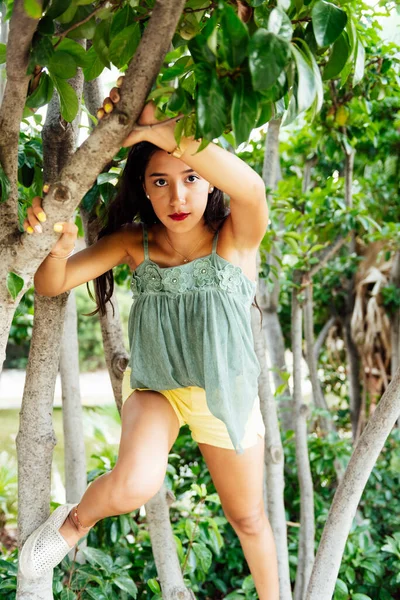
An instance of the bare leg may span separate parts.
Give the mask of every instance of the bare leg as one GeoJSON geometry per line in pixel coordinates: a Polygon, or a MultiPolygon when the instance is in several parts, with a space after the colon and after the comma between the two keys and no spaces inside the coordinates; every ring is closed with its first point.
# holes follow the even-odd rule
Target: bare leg
{"type": "MultiPolygon", "coordinates": [[[[141,506],[157,493],[163,483],[170,449],[175,441],[179,431],[179,424],[176,414],[168,401],[162,394],[152,391],[134,391],[123,405],[121,416],[122,424],[121,437],[117,462],[113,470],[99,477],[88,487],[77,508],[79,521],[85,527],[92,528],[100,519],[110,516],[127,513],[141,506]]],[[[88,529],[83,529],[74,518],[72,510],[59,530],[61,534],[72,548],[80,538],[87,534],[88,529]]]]}
{"type": "Polygon", "coordinates": [[[204,457],[220,499],[226,517],[234,529],[238,536],[260,600],[279,600],[279,589],[278,568],[275,543],[270,525],[264,510],[263,499],[263,480],[264,440],[259,439],[257,445],[246,449],[242,455],[237,455],[234,450],[225,449],[206,444],[198,444],[204,457]]]}

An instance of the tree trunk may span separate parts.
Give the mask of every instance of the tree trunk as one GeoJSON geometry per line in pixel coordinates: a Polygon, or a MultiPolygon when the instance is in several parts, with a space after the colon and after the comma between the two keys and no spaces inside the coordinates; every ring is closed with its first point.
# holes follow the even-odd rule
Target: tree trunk
{"type": "MultiPolygon", "coordinates": [[[[34,322],[23,402],[27,396],[27,403],[34,406],[38,416],[45,424],[52,412],[47,407],[53,404],[56,375],[59,367],[60,347],[63,331],[67,300],[70,292],[51,298],[41,296],[35,292],[34,322]],[[38,406],[33,395],[33,389],[41,389],[46,401],[42,406],[38,406]],[[53,323],[48,323],[49,305],[53,307],[53,323]],[[54,344],[47,343],[50,326],[54,344]],[[37,363],[31,375],[30,367],[31,359],[37,363]],[[46,334],[36,335],[37,330],[46,334]],[[58,343],[56,352],[53,345],[58,343]]],[[[44,181],[52,183],[57,179],[60,171],[75,150],[80,112],[72,124],[68,124],[61,119],[58,95],[55,94],[49,104],[45,123],[42,131],[43,147],[44,181]]],[[[29,523],[29,527],[34,524],[25,534],[23,514],[36,508],[28,491],[24,486],[19,495],[19,513],[18,526],[22,528],[22,536],[19,540],[21,548],[29,534],[48,518],[51,494],[51,473],[52,451],[56,442],[51,424],[51,432],[54,442],[50,450],[46,449],[46,459],[39,463],[36,473],[32,470],[29,476],[24,473],[32,491],[40,487],[43,491],[43,499],[47,504],[44,518],[39,521],[32,519],[29,523]]],[[[49,423],[47,427],[31,422],[21,429],[23,441],[18,447],[18,464],[21,469],[28,463],[33,448],[40,454],[42,441],[38,434],[42,427],[47,435],[50,428],[49,423]],[[28,451],[26,441],[29,440],[28,451]]],[[[83,85],[83,74],[79,68],[77,74],[69,83],[74,87],[80,103],[83,85]]],[[[47,590],[42,582],[38,583],[47,598],[52,598],[52,579],[46,576],[42,579],[48,583],[47,590]]],[[[28,582],[21,582],[21,588],[25,592],[36,593],[36,583],[32,585],[28,582]]],[[[43,517],[40,504],[35,515],[43,517]]],[[[83,430],[81,439],[74,438],[74,443],[83,443],[83,430]]],[[[77,373],[71,373],[73,378],[77,373]]]]}
{"type": "MultiPolygon", "coordinates": [[[[391,345],[392,349],[391,364],[391,375],[393,379],[395,373],[400,366],[400,306],[397,306],[391,316],[391,345]]],[[[400,289],[400,250],[397,250],[395,254],[391,271],[391,283],[395,285],[397,289],[400,289]]],[[[399,418],[398,427],[400,427],[400,416],[399,418]]]]}
{"type": "MultiPolygon", "coordinates": [[[[51,479],[51,471],[53,451],[57,441],[55,437],[52,420],[52,410],[56,377],[59,363],[60,341],[68,294],[67,292],[55,298],[48,298],[34,294],[34,312],[35,316],[20,415],[20,425],[16,440],[18,463],[18,543],[20,550],[30,534],[47,519],[50,513],[51,479]]],[[[52,600],[52,573],[48,576],[34,582],[25,579],[18,572],[18,587],[17,600],[52,600]]]]}
{"type": "MultiPolygon", "coordinates": [[[[353,442],[356,438],[358,424],[362,402],[362,396],[360,374],[360,360],[358,350],[352,338],[351,325],[351,319],[354,307],[355,289],[355,276],[354,274],[348,282],[346,304],[346,312],[343,323],[344,333],[344,340],[346,348],[349,374],[349,388],[350,408],[353,442]]],[[[352,189],[354,162],[355,151],[353,150],[349,153],[345,150],[345,200],[347,208],[352,208],[353,204],[352,189]]],[[[355,234],[353,231],[350,243],[348,246],[349,254],[353,254],[356,250],[355,234]]]]}
{"type": "MultiPolygon", "coordinates": [[[[61,340],[60,369],[62,392],[62,408],[64,443],[64,458],[66,503],[78,503],[87,488],[87,474],[83,424],[83,414],[79,382],[79,353],[77,329],[77,319],[75,289],[69,293],[66,310],[63,335],[61,340]]],[[[76,549],[72,548],[68,555],[72,560],[76,559],[76,549]]],[[[79,547],[86,546],[87,539],[83,539],[79,547]]],[[[79,562],[83,559],[79,557],[79,562]]]]}
{"type": "Polygon", "coordinates": [[[146,503],[145,508],[154,557],[157,569],[158,576],[160,580],[163,600],[191,600],[195,599],[194,593],[185,586],[177,554],[176,546],[170,523],[169,511],[169,507],[175,499],[172,493],[166,489],[164,484],[159,492],[150,500],[146,503]]]}
{"type": "MultiPolygon", "coordinates": [[[[283,390],[276,397],[281,427],[284,432],[294,428],[293,409],[293,402],[288,384],[284,387],[287,380],[284,376],[288,371],[285,359],[284,339],[278,315],[279,295],[280,291],[279,274],[282,268],[272,252],[267,258],[267,263],[277,271],[277,276],[273,275],[273,290],[268,289],[264,280],[260,278],[259,283],[258,301],[263,313],[265,343],[270,359],[275,388],[283,390]]],[[[269,121],[266,139],[262,176],[267,190],[267,199],[271,199],[271,191],[275,190],[280,177],[279,152],[279,136],[281,119],[269,121]]],[[[275,246],[274,253],[280,258],[280,249],[275,246]]]]}
{"type": "Polygon", "coordinates": [[[252,327],[256,353],[260,364],[261,370],[258,385],[261,409],[265,426],[265,454],[266,476],[267,508],[268,517],[273,531],[277,552],[279,579],[280,600],[292,600],[289,566],[289,555],[287,543],[287,531],[284,501],[284,454],[280,434],[277,412],[277,404],[271,390],[268,370],[266,360],[266,352],[263,333],[260,324],[259,314],[256,309],[252,309],[252,327]]]}
{"type": "Polygon", "coordinates": [[[293,363],[293,394],[296,410],[295,435],[296,449],[296,460],[300,492],[300,526],[298,560],[294,596],[294,600],[304,600],[311,573],[314,560],[315,527],[314,516],[314,508],[313,485],[308,454],[307,435],[307,418],[309,414],[309,407],[303,403],[302,392],[302,371],[301,367],[302,355],[302,310],[298,296],[301,290],[302,276],[301,272],[295,271],[293,275],[292,310],[292,341],[293,363]]]}
{"type": "MultiPolygon", "coordinates": [[[[0,43],[7,44],[8,36],[8,21],[5,21],[6,7],[3,2],[0,6],[0,43]]],[[[5,66],[3,63],[0,67],[0,106],[3,98],[6,81],[6,71],[5,66]]]]}
{"type": "Polygon", "coordinates": [[[384,444],[400,414],[400,367],[379,402],[375,411],[370,417],[368,422],[356,445],[343,478],[335,494],[324,529],[319,546],[310,582],[307,592],[306,600],[331,600],[347,538],[363,491],[384,444]]]}

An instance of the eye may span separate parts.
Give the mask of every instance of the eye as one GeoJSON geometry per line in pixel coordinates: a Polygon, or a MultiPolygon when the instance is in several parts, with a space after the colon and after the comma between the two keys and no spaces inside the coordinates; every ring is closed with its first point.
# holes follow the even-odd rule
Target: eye
{"type": "MultiPolygon", "coordinates": [[[[195,175],[189,175],[187,179],[189,180],[189,178],[194,178],[194,180],[199,180],[199,177],[195,175]]],[[[191,183],[194,183],[194,181],[191,181],[191,183]]]]}
{"type": "Polygon", "coordinates": [[[157,187],[166,187],[162,184],[167,182],[166,181],[166,180],[162,178],[155,180],[154,183],[157,187]],[[160,184],[159,183],[159,182],[164,182],[160,184]]]}

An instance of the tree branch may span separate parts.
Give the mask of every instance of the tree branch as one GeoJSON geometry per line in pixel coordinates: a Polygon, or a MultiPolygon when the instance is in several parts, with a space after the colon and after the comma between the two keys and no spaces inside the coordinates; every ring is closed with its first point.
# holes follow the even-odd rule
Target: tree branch
{"type": "Polygon", "coordinates": [[[97,176],[118,151],[140,115],[144,104],[153,83],[159,72],[169,47],[186,0],[159,0],[155,6],[136,53],[127,70],[120,92],[121,100],[109,116],[101,121],[64,167],[57,181],[51,187],[43,202],[43,207],[47,217],[43,234],[35,239],[27,234],[22,234],[20,248],[14,260],[13,271],[32,278],[39,265],[56,241],[58,236],[52,229],[55,222],[69,220],[84,194],[93,184],[97,176]]]}
{"type": "MultiPolygon", "coordinates": [[[[29,58],[29,53],[33,35],[36,31],[38,20],[28,16],[23,7],[23,0],[15,0],[12,16],[10,22],[6,66],[7,80],[0,112],[0,161],[11,185],[11,192],[7,201],[2,204],[2,223],[0,240],[14,228],[17,234],[18,213],[17,160],[19,132],[30,76],[26,74],[29,58]]],[[[42,1],[38,0],[41,7],[42,1]]]]}
{"type": "Polygon", "coordinates": [[[340,236],[337,240],[317,254],[319,261],[308,273],[308,277],[311,279],[319,270],[325,266],[327,262],[331,259],[346,242],[348,238],[340,236]]]}

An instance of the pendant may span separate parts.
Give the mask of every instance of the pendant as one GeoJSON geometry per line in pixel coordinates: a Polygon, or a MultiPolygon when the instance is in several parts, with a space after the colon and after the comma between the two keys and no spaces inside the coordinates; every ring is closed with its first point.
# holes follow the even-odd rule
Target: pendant
{"type": "Polygon", "coordinates": [[[186,263],[188,262],[188,259],[185,258],[183,262],[186,263]]]}

